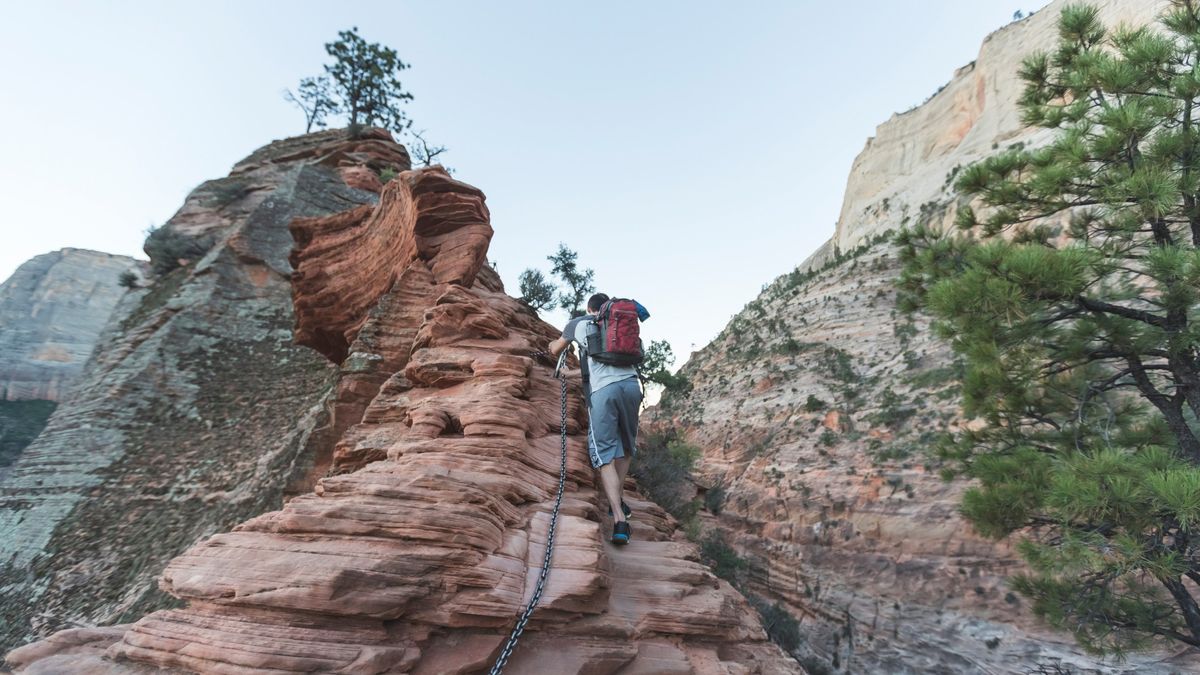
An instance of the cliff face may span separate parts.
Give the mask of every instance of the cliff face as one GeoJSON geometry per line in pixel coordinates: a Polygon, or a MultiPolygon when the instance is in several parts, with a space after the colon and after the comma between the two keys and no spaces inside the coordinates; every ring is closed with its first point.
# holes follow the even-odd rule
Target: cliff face
{"type": "MultiPolygon", "coordinates": [[[[202,537],[279,505],[284,495],[306,490],[327,465],[332,451],[331,402],[338,370],[308,349],[293,344],[288,225],[294,217],[325,215],[376,201],[380,168],[408,169],[407,153],[384,133],[371,132],[355,141],[335,130],[272,143],[236,165],[230,176],[200,185],[163,229],[177,241],[205,242],[200,253],[144,288],[124,294],[70,398],[61,403],[42,432],[0,482],[0,646],[10,647],[64,626],[118,621],[173,602],[153,585],[165,562],[202,537]]],[[[115,273],[105,278],[115,288],[115,273]]]]}
{"type": "Polygon", "coordinates": [[[34,257],[21,265],[0,287],[0,479],[7,471],[9,466],[44,427],[50,414],[77,379],[103,328],[125,291],[118,283],[119,274],[126,271],[141,271],[141,264],[131,258],[81,249],[67,248],[34,257]]]}
{"type": "Polygon", "coordinates": [[[66,248],[37,256],[24,263],[0,287],[0,401],[43,400],[60,402],[80,373],[110,315],[126,290],[117,284],[119,275],[126,271],[140,271],[140,264],[132,258],[88,250],[66,248]]]}
{"type": "MultiPolygon", "coordinates": [[[[854,672],[921,673],[1026,673],[1040,666],[1084,673],[1173,673],[1200,670],[1196,653],[1132,655],[1127,662],[1102,662],[1081,652],[1070,637],[1042,625],[1003,580],[1022,566],[1010,543],[981,539],[957,513],[963,483],[942,483],[928,454],[938,432],[960,426],[955,362],[947,346],[930,334],[924,318],[901,315],[895,306],[896,251],[878,235],[921,220],[952,218],[951,177],[954,170],[1013,142],[1040,143],[1039,134],[1019,127],[1015,70],[1025,52],[1054,45],[1054,25],[1065,2],[1058,2],[989,36],[976,63],[959,70],[954,79],[928,102],[883,124],[854,164],[835,238],[793,273],[778,278],[681,369],[694,386],[689,396],[668,396],[647,416],[650,423],[675,426],[704,451],[697,473],[701,491],[720,512],[705,519],[723,530],[749,562],[754,591],[784,604],[801,621],[810,654],[854,672]]],[[[1150,21],[1165,3],[1124,0],[1098,3],[1105,23],[1150,21]]]]}
{"type": "Polygon", "coordinates": [[[749,565],[749,582],[754,592],[781,603],[800,620],[808,654],[856,672],[919,673],[1025,673],[1038,665],[1058,664],[1081,673],[1175,673],[1200,666],[1195,655],[1171,661],[1171,654],[1132,655],[1125,664],[1100,662],[1077,649],[1071,637],[1041,625],[1003,580],[1022,565],[1010,543],[979,538],[957,512],[962,483],[943,483],[927,454],[938,433],[960,425],[955,361],[947,346],[930,333],[921,316],[910,320],[895,308],[896,253],[889,243],[877,241],[821,268],[780,277],[733,319],[719,338],[692,356],[682,370],[694,387],[688,397],[668,396],[648,414],[648,424],[673,425],[703,451],[696,477],[709,501],[718,503],[719,515],[704,516],[708,525],[721,528],[749,565]],[[723,500],[707,493],[723,490],[723,500]]]}
{"type": "MultiPolygon", "coordinates": [[[[495,658],[518,612],[531,595],[541,563],[560,468],[559,387],[549,368],[529,358],[558,332],[508,295],[484,257],[492,233],[482,193],[435,168],[402,173],[385,187],[380,204],[293,224],[297,338],[338,362],[366,364],[359,372],[385,374],[382,386],[369,397],[349,385],[338,392],[342,412],[367,399],[359,420],[338,440],[334,474],[319,481],[314,492],[192,547],[168,565],[159,584],[188,607],[156,612],[123,629],[70,631],[8,655],[20,672],[136,672],[146,666],[214,672],[463,673],[485,670],[495,658]]],[[[606,543],[601,501],[586,463],[579,384],[573,372],[568,401],[567,485],[559,516],[554,562],[544,596],[506,673],[799,673],[798,667],[768,641],[747,601],[700,565],[696,548],[679,535],[669,517],[651,503],[633,499],[635,543],[619,550],[606,543]]]]}
{"type": "MultiPolygon", "coordinates": [[[[817,257],[822,263],[835,246],[845,252],[879,232],[923,220],[951,222],[953,214],[952,177],[960,169],[1000,149],[1017,143],[1038,144],[1048,138],[1046,131],[1022,126],[1017,104],[1024,87],[1017,75],[1022,61],[1032,50],[1051,50],[1057,41],[1057,19],[1068,0],[1055,0],[1042,10],[992,33],[983,42],[977,60],[957,70],[951,80],[923,104],[907,112],[896,114],[880,126],[853,163],[831,247],[817,257]]],[[[1114,26],[1123,21],[1136,26],[1152,23],[1167,4],[1167,0],[1090,0],[1087,4],[1096,6],[1105,25],[1114,26]]]]}

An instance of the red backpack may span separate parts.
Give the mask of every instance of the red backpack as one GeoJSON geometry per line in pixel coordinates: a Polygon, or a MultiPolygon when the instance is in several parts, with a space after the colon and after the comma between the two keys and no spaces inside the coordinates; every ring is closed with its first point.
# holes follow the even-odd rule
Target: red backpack
{"type": "Polygon", "coordinates": [[[602,305],[598,314],[591,322],[594,327],[587,333],[587,355],[598,362],[618,366],[635,366],[640,364],[644,357],[640,334],[638,305],[632,299],[614,298],[602,305]]]}

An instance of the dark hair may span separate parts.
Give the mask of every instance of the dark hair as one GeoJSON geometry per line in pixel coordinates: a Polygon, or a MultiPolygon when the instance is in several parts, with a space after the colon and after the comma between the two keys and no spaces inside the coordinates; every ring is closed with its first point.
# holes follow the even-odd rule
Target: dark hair
{"type": "Polygon", "coordinates": [[[588,311],[594,312],[598,312],[604,303],[608,302],[610,298],[608,295],[602,293],[598,293],[591,296],[588,301],[587,304],[588,311]]]}

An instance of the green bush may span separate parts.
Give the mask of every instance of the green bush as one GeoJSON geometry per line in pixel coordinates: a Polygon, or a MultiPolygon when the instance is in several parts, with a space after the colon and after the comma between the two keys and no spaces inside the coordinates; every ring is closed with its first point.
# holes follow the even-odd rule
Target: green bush
{"type": "Polygon", "coordinates": [[[211,237],[192,237],[184,234],[173,228],[159,227],[150,230],[144,243],[143,250],[150,257],[152,270],[159,275],[164,275],[179,267],[181,260],[192,261],[204,255],[213,244],[211,237]]]}
{"type": "Polygon", "coordinates": [[[726,495],[724,484],[719,482],[707,490],[704,495],[704,500],[705,508],[711,513],[715,515],[719,515],[721,511],[726,495]]]}
{"type": "Polygon", "coordinates": [[[138,277],[132,270],[126,270],[121,273],[118,278],[118,283],[121,287],[129,289],[134,289],[138,287],[138,277]]]}
{"type": "Polygon", "coordinates": [[[809,412],[815,412],[823,410],[827,407],[827,403],[819,397],[809,394],[804,405],[804,409],[809,412]]]}
{"type": "Polygon", "coordinates": [[[712,531],[700,543],[700,550],[703,561],[711,568],[716,576],[727,581],[735,587],[740,588],[742,584],[742,572],[748,568],[748,564],[726,541],[721,531],[712,531]]]}
{"type": "Polygon", "coordinates": [[[799,622],[778,603],[772,604],[760,597],[751,595],[747,598],[759,614],[762,624],[770,639],[790,654],[801,645],[801,636],[799,628],[799,622]]]}
{"type": "Polygon", "coordinates": [[[644,435],[639,444],[637,459],[631,465],[630,472],[643,492],[661,507],[681,521],[688,521],[699,508],[694,498],[695,487],[691,479],[691,471],[700,454],[700,449],[682,442],[673,428],[662,431],[655,431],[644,435]]]}

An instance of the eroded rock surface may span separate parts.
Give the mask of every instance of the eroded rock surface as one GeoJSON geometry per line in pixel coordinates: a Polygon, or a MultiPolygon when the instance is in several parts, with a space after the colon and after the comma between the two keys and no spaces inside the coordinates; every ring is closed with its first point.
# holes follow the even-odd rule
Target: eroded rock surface
{"type": "MultiPolygon", "coordinates": [[[[487,670],[533,589],[542,560],[560,466],[560,388],[549,367],[529,357],[558,333],[503,290],[499,277],[484,261],[491,230],[482,193],[435,168],[402,173],[385,187],[380,205],[293,224],[297,337],[344,365],[355,362],[360,377],[345,377],[335,414],[360,416],[338,442],[333,474],[319,481],[314,492],[196,545],[169,563],[159,583],[188,607],[156,612],[137,621],[100,653],[75,654],[66,673],[93,667],[119,672],[147,665],[204,672],[468,673],[487,670]]],[[[803,671],[769,641],[745,599],[707,570],[664,512],[650,502],[634,499],[634,543],[619,550],[611,546],[583,446],[584,415],[576,376],[569,391],[567,486],[558,520],[554,564],[544,596],[506,673],[775,673],[803,671]]],[[[45,641],[8,655],[19,672],[38,672],[49,659],[66,657],[45,641]]],[[[53,639],[74,645],[70,633],[53,639]]]]}
{"type": "MultiPolygon", "coordinates": [[[[690,396],[666,396],[647,422],[675,426],[704,452],[698,470],[702,493],[721,513],[705,516],[749,562],[749,588],[781,603],[801,621],[807,655],[857,673],[1200,673],[1200,654],[1184,649],[1130,655],[1127,661],[1100,660],[1082,652],[1071,637],[1039,622],[1004,580],[1023,566],[1011,543],[979,538],[957,512],[963,483],[943,483],[928,453],[937,433],[961,425],[956,364],[948,346],[930,333],[925,317],[906,317],[896,309],[897,252],[878,236],[906,225],[949,223],[958,205],[951,186],[958,169],[1012,144],[1045,142],[1046,132],[1022,128],[1016,104],[1022,87],[1015,74],[1024,55],[1036,49],[1053,49],[1062,0],[987,37],[977,61],[959,70],[949,84],[920,106],[884,122],[854,163],[835,237],[792,273],[779,277],[739,313],[716,339],[691,357],[682,370],[694,386],[690,396]]],[[[1167,3],[1157,0],[1103,0],[1095,3],[1105,24],[1151,22],[1167,3]]]]}
{"type": "Polygon", "coordinates": [[[44,430],[0,482],[0,650],[65,627],[120,622],[177,602],[157,589],[154,581],[166,562],[199,539],[280,505],[285,495],[306,492],[329,464],[334,439],[331,416],[338,369],[309,349],[293,344],[289,223],[297,217],[326,215],[377,201],[378,177],[372,183],[363,173],[408,169],[407,153],[384,132],[371,130],[352,140],[342,131],[323,132],[269,144],[238,164],[228,177],[201,184],[163,229],[174,236],[207,244],[199,255],[121,299],[71,397],[60,404],[44,430]]]}
{"type": "Polygon", "coordinates": [[[825,268],[781,276],[742,311],[714,341],[692,356],[682,370],[694,387],[688,397],[668,396],[648,414],[647,425],[673,425],[704,452],[696,472],[703,491],[723,490],[718,516],[706,515],[706,525],[719,528],[749,564],[748,585],[757,594],[780,602],[800,621],[807,654],[855,672],[918,673],[1025,673],[1039,665],[1059,664],[1075,673],[1181,673],[1200,666],[1195,655],[1164,653],[1131,656],[1127,662],[1101,661],[1083,653],[1068,635],[1051,630],[1030,614],[1025,599],[1012,592],[1004,578],[1022,567],[1010,543],[979,538],[957,513],[963,483],[944,483],[927,455],[937,433],[960,425],[955,359],[947,346],[929,332],[925,318],[901,315],[895,307],[896,250],[880,241],[825,268]]]}
{"type": "MultiPolygon", "coordinates": [[[[1016,144],[1039,145],[1049,138],[1047,130],[1023,126],[1017,104],[1025,84],[1017,76],[1022,61],[1032,50],[1052,50],[1057,42],[1057,21],[1062,9],[1072,0],[1055,0],[1042,9],[991,33],[983,42],[976,60],[958,69],[948,83],[918,107],[894,115],[878,127],[852,165],[832,244],[817,255],[820,263],[833,254],[834,247],[846,252],[874,235],[899,225],[927,221],[952,223],[956,202],[950,188],[958,170],[999,150],[1016,144]]],[[[1106,27],[1125,22],[1132,25],[1151,24],[1168,4],[1167,0],[1090,0],[1106,27]]]]}
{"type": "Polygon", "coordinates": [[[134,258],[81,249],[66,248],[34,257],[21,265],[0,287],[0,401],[43,400],[61,402],[79,375],[101,332],[125,290],[118,283],[119,274],[126,271],[142,272],[141,267],[134,258]]]}

